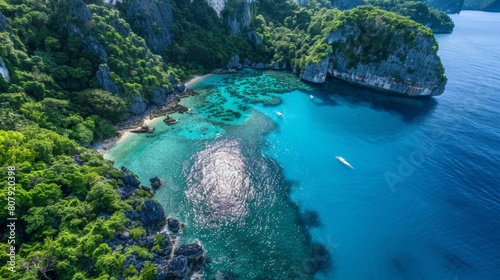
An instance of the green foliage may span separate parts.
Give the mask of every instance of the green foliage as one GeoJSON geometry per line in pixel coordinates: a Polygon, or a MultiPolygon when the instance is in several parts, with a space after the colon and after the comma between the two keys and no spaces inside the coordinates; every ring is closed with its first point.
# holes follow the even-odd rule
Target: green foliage
{"type": "Polygon", "coordinates": [[[74,93],[71,97],[72,103],[79,108],[79,110],[84,117],[88,116],[97,115],[112,122],[118,122],[124,120],[128,114],[126,104],[123,99],[106,91],[99,89],[88,89],[83,91],[74,93]]]}
{"type": "Polygon", "coordinates": [[[435,33],[452,33],[454,26],[454,24],[450,17],[445,13],[428,7],[426,3],[419,1],[391,0],[365,0],[365,3],[373,5],[389,11],[395,12],[404,16],[406,16],[417,22],[430,28],[435,33]]]}
{"type": "MultiPolygon", "coordinates": [[[[122,268],[125,255],[119,252],[115,252],[106,244],[106,240],[112,239],[117,231],[128,230],[124,224],[127,220],[123,211],[134,208],[120,199],[115,191],[116,179],[122,176],[111,164],[94,151],[79,146],[73,141],[52,131],[34,126],[30,126],[21,131],[8,131],[0,130],[0,158],[3,165],[0,168],[0,202],[7,206],[7,166],[16,166],[16,207],[17,225],[25,231],[22,235],[18,235],[19,250],[17,254],[18,269],[16,273],[9,272],[4,266],[0,271],[0,277],[7,279],[38,279],[48,275],[60,279],[96,279],[105,277],[122,275],[122,268]],[[79,164],[75,164],[75,155],[79,155],[79,164]],[[101,217],[103,212],[110,214],[106,219],[101,217]],[[89,271],[88,266],[93,266],[97,268],[89,271]],[[114,174],[108,179],[104,178],[108,174],[114,174]]],[[[150,259],[151,255],[145,248],[133,248],[141,258],[150,259]]],[[[0,212],[0,220],[6,221],[7,212],[0,212]]],[[[138,232],[146,231],[134,224],[134,230],[138,232]]],[[[0,248],[4,248],[7,240],[3,236],[0,248]]],[[[59,106],[59,101],[48,100],[54,103],[59,106]]]]}

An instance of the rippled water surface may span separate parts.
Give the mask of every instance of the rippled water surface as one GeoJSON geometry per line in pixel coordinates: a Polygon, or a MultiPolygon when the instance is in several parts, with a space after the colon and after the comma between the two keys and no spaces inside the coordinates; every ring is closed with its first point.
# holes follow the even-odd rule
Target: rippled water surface
{"type": "Polygon", "coordinates": [[[208,251],[209,262],[204,273],[208,279],[429,279],[500,279],[500,182],[498,178],[500,147],[499,115],[500,72],[497,64],[500,60],[500,14],[463,11],[453,16],[456,27],[453,34],[438,36],[441,57],[449,80],[444,95],[427,99],[408,99],[385,96],[334,81],[321,88],[306,85],[290,74],[283,72],[260,72],[247,70],[234,75],[213,75],[194,85],[201,94],[181,101],[192,110],[187,114],[172,116],[180,120],[176,125],[168,127],[161,120],[155,124],[156,132],[151,136],[133,135],[108,152],[106,157],[137,172],[143,182],[157,175],[167,182],[155,196],[169,214],[188,223],[182,239],[188,242],[196,238],[202,242],[208,251]],[[334,159],[340,154],[354,166],[353,171],[334,159]],[[277,117],[276,111],[283,112],[284,118],[277,117]]]}

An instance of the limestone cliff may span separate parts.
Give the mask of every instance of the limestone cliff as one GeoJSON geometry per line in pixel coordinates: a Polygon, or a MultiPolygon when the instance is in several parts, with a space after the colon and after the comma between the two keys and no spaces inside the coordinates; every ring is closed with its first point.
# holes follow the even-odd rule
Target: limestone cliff
{"type": "Polygon", "coordinates": [[[4,31],[11,32],[11,28],[9,23],[6,17],[0,12],[0,32],[6,32],[4,31]]]}
{"type": "Polygon", "coordinates": [[[344,13],[346,19],[358,18],[360,21],[346,20],[341,24],[332,29],[327,36],[326,42],[330,47],[326,59],[317,60],[311,59],[304,67],[301,74],[302,79],[310,82],[319,83],[324,82],[326,75],[355,84],[408,96],[429,96],[440,95],[444,90],[446,79],[444,75],[444,69],[437,54],[437,42],[429,29],[410,21],[406,23],[404,30],[395,30],[391,27],[405,19],[392,13],[392,18],[388,17],[388,12],[368,6],[364,6],[344,13]],[[366,18],[366,11],[370,12],[374,17],[366,18]],[[400,21],[390,22],[399,18],[400,21]]]}
{"type": "Polygon", "coordinates": [[[240,3],[235,3],[233,8],[224,10],[222,15],[226,24],[229,28],[230,34],[240,34],[246,27],[250,26],[251,22],[251,2],[243,1],[240,3]]]}
{"type": "Polygon", "coordinates": [[[251,22],[251,8],[255,0],[206,0],[206,3],[213,9],[214,9],[218,16],[222,18],[229,30],[230,34],[239,34],[246,28],[250,26],[251,22]]]}
{"type": "Polygon", "coordinates": [[[170,4],[168,0],[130,0],[125,12],[133,31],[145,39],[147,45],[154,54],[163,54],[164,49],[172,42],[172,33],[171,31],[174,21],[170,4]]]}
{"type": "Polygon", "coordinates": [[[87,50],[94,52],[99,55],[100,59],[103,61],[107,61],[108,55],[104,46],[91,34],[85,30],[91,28],[91,24],[94,23],[91,11],[82,0],[70,0],[64,1],[52,2],[52,8],[60,17],[60,25],[66,27],[69,32],[70,36],[76,36],[80,38],[86,51],[87,50]]]}
{"type": "Polygon", "coordinates": [[[9,72],[2,57],[0,57],[0,75],[3,79],[4,81],[9,82],[10,82],[10,77],[9,72]]]}
{"type": "Polygon", "coordinates": [[[494,12],[500,12],[500,0],[465,0],[464,6],[463,9],[466,10],[478,10],[494,12]]]}
{"type": "MultiPolygon", "coordinates": [[[[9,82],[10,82],[10,77],[9,72],[2,57],[0,57],[0,75],[3,79],[4,81],[9,82]]],[[[2,13],[0,11],[0,32],[12,32],[10,25],[8,21],[2,13]]]]}

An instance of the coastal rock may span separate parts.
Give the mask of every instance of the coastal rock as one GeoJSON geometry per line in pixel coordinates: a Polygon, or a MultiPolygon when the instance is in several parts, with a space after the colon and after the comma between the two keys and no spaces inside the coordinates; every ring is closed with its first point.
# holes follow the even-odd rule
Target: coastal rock
{"type": "Polygon", "coordinates": [[[124,201],[134,194],[139,189],[130,185],[125,185],[120,187],[115,191],[120,195],[120,196],[124,201]]]}
{"type": "Polygon", "coordinates": [[[152,52],[156,54],[162,54],[167,46],[171,43],[173,36],[171,31],[174,23],[174,20],[171,6],[168,0],[132,0],[128,2],[128,6],[125,12],[126,15],[133,31],[145,39],[147,45],[152,52]]]}
{"type": "Polygon", "coordinates": [[[261,63],[263,62],[255,63],[256,62],[252,63],[251,67],[255,69],[263,70],[264,69],[269,69],[270,67],[268,63],[261,63]]]}
{"type": "Polygon", "coordinates": [[[159,188],[163,185],[163,181],[157,177],[153,177],[155,178],[151,178],[150,181],[151,185],[155,190],[159,188]]]}
{"type": "Polygon", "coordinates": [[[397,22],[396,18],[385,17],[386,22],[379,24],[374,23],[376,17],[383,18],[386,11],[370,6],[365,6],[344,12],[348,18],[352,12],[354,17],[367,11],[375,16],[371,19],[357,22],[347,22],[327,35],[327,42],[332,48],[333,52],[317,63],[308,63],[303,70],[301,78],[307,81],[317,83],[324,83],[326,75],[354,84],[385,91],[395,94],[409,96],[431,96],[440,95],[444,90],[446,79],[444,75],[444,69],[437,54],[437,43],[431,31],[423,28],[419,24],[409,25],[404,29],[393,32],[389,30],[388,26],[393,25],[397,22]],[[371,30],[367,33],[360,30],[371,30]],[[376,54],[372,53],[377,49],[376,54]]]}
{"type": "Polygon", "coordinates": [[[236,54],[231,57],[226,66],[227,69],[238,68],[238,69],[242,67],[241,62],[240,64],[240,59],[239,55],[236,54]]]}
{"type": "Polygon", "coordinates": [[[168,270],[167,270],[169,275],[170,274],[174,276],[174,277],[183,278],[188,275],[189,271],[188,264],[188,259],[184,256],[180,255],[173,258],[169,265],[168,270]]]}
{"type": "Polygon", "coordinates": [[[142,206],[141,218],[141,222],[145,225],[149,226],[155,230],[159,230],[166,225],[166,217],[163,209],[161,205],[157,202],[151,199],[147,199],[142,206]]]}
{"type": "Polygon", "coordinates": [[[328,57],[318,62],[320,63],[313,63],[311,62],[307,63],[303,70],[301,74],[301,79],[312,83],[324,83],[326,79],[328,71],[328,57]]]}
{"type": "Polygon", "coordinates": [[[168,100],[168,96],[170,95],[172,91],[168,91],[168,90],[162,87],[157,87],[151,91],[152,95],[152,97],[150,100],[153,104],[158,106],[162,106],[166,104],[168,100]]]}
{"type": "Polygon", "coordinates": [[[287,63],[286,61],[282,63],[280,62],[275,62],[269,67],[275,70],[285,70],[287,67],[287,63]]]}
{"type": "Polygon", "coordinates": [[[195,243],[187,244],[183,244],[175,250],[174,254],[177,256],[181,255],[186,257],[189,261],[196,261],[200,260],[201,257],[203,257],[204,253],[203,247],[197,242],[193,242],[195,243]]]}
{"type": "Polygon", "coordinates": [[[250,66],[252,63],[250,59],[246,58],[245,59],[243,65],[244,69],[245,68],[251,67],[250,66]]]}
{"type": "Polygon", "coordinates": [[[167,221],[167,225],[170,231],[171,230],[173,232],[177,232],[179,231],[181,227],[181,223],[176,219],[172,218],[168,218],[167,221]]]}
{"type": "Polygon", "coordinates": [[[142,96],[134,96],[128,99],[131,101],[131,104],[127,105],[127,108],[130,113],[137,115],[144,113],[147,107],[147,105],[145,101],[143,100],[142,96]]]}
{"type": "Polygon", "coordinates": [[[174,86],[175,91],[179,93],[183,93],[186,89],[186,87],[184,83],[176,83],[174,86]]]}
{"type": "Polygon", "coordinates": [[[121,170],[123,174],[122,178],[121,178],[124,184],[124,185],[128,185],[134,187],[134,188],[138,188],[140,184],[140,182],[138,179],[137,175],[131,171],[127,168],[123,166],[122,165],[121,170]]]}

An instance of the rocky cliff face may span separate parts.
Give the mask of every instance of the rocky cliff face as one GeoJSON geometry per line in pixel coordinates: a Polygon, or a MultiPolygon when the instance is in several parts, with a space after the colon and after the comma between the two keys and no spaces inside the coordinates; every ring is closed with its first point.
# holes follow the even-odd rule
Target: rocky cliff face
{"type": "Polygon", "coordinates": [[[222,18],[228,27],[230,34],[240,34],[246,27],[250,26],[251,20],[251,5],[256,0],[242,0],[244,1],[236,0],[206,0],[207,4],[213,9],[214,9],[218,16],[222,18]]]}
{"type": "Polygon", "coordinates": [[[9,72],[2,57],[0,57],[0,75],[6,82],[10,82],[10,77],[9,72]]]}
{"type": "Polygon", "coordinates": [[[126,11],[126,15],[131,26],[134,32],[145,39],[147,45],[154,54],[162,54],[164,50],[172,41],[172,35],[171,31],[174,21],[170,4],[168,0],[130,0],[126,11]]]}
{"type": "MultiPolygon", "coordinates": [[[[2,57],[0,57],[0,75],[6,82],[10,82],[10,77],[9,72],[2,57]]],[[[0,11],[0,32],[12,32],[10,25],[8,21],[2,13],[0,11]]]]}
{"type": "Polygon", "coordinates": [[[207,4],[215,10],[218,16],[220,16],[222,11],[223,11],[226,5],[227,0],[206,0],[207,4]]]}
{"type": "Polygon", "coordinates": [[[305,66],[302,72],[301,77],[303,80],[314,83],[324,83],[326,79],[329,67],[329,56],[318,63],[314,63],[310,62],[305,66]]]}
{"type": "Polygon", "coordinates": [[[224,19],[226,24],[229,28],[230,34],[240,34],[246,27],[250,26],[251,20],[251,11],[250,6],[251,2],[244,1],[239,5],[231,12],[225,14],[224,19]]]}
{"type": "Polygon", "coordinates": [[[91,28],[89,24],[93,22],[92,14],[90,10],[82,0],[70,0],[66,1],[60,1],[51,8],[56,9],[56,13],[60,15],[60,24],[68,29],[70,35],[80,37],[85,49],[97,53],[102,61],[106,62],[108,57],[105,47],[93,36],[83,29],[91,28]],[[72,19],[70,20],[66,20],[67,17],[72,19]]]}
{"type": "Polygon", "coordinates": [[[465,10],[478,10],[496,12],[500,12],[500,0],[465,0],[463,8],[465,10]]]}
{"type": "Polygon", "coordinates": [[[8,31],[6,32],[11,32],[11,30],[10,25],[6,17],[0,12],[0,32],[3,32],[8,31]]]}
{"type": "Polygon", "coordinates": [[[96,78],[102,89],[103,89],[119,96],[129,101],[127,105],[128,111],[133,114],[142,114],[146,109],[147,105],[141,96],[132,96],[134,97],[125,96],[119,89],[119,88],[113,80],[108,66],[105,64],[101,64],[96,73],[96,78]]]}
{"type": "MultiPolygon", "coordinates": [[[[437,46],[433,34],[417,34],[414,41],[407,42],[401,31],[396,31],[391,40],[384,48],[393,48],[384,58],[374,57],[368,53],[362,44],[368,38],[361,32],[364,28],[351,23],[342,27],[328,35],[328,44],[333,46],[333,53],[327,55],[327,59],[316,63],[310,63],[305,66],[301,74],[301,79],[315,83],[324,83],[326,75],[358,85],[369,87],[397,94],[409,96],[433,96],[442,94],[446,83],[441,62],[436,53],[437,46]]],[[[384,36],[381,32],[376,37],[384,36]]]]}

